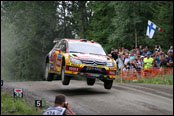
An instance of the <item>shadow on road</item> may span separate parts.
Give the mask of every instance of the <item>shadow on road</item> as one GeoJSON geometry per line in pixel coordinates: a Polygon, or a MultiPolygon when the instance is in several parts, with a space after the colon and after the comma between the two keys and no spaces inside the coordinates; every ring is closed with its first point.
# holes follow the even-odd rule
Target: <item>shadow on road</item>
{"type": "Polygon", "coordinates": [[[95,89],[89,88],[79,88],[73,89],[74,88],[70,89],[66,89],[54,90],[50,90],[53,92],[60,94],[60,93],[65,95],[68,96],[79,96],[92,95],[103,94],[107,94],[110,92],[104,91],[99,91],[95,89]]]}

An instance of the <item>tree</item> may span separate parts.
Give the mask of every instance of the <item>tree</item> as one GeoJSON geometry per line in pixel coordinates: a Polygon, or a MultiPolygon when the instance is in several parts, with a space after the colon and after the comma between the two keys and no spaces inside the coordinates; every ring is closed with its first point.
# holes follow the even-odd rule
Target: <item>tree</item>
{"type": "Polygon", "coordinates": [[[89,9],[91,9],[91,16],[86,36],[87,39],[96,41],[102,44],[106,49],[110,48],[110,45],[108,45],[108,40],[107,40],[110,34],[112,34],[114,30],[113,29],[113,25],[111,23],[112,20],[114,15],[113,10],[114,10],[112,6],[108,5],[110,4],[110,2],[102,1],[97,1],[93,2],[89,2],[89,9]]]}
{"type": "MultiPolygon", "coordinates": [[[[14,26],[14,31],[13,29],[14,35],[15,35],[19,38],[18,41],[14,41],[18,44],[15,47],[15,55],[16,55],[13,59],[9,59],[14,61],[13,62],[9,62],[9,66],[13,66],[12,70],[11,68],[11,73],[13,73],[14,77],[22,79],[30,79],[34,80],[36,79],[40,79],[43,74],[44,60],[45,56],[50,50],[52,46],[52,42],[55,37],[56,19],[56,9],[57,7],[55,2],[3,2],[3,8],[5,12],[4,17],[7,21],[9,24],[14,26]]],[[[8,41],[12,41],[16,39],[17,38],[11,37],[13,38],[5,38],[3,39],[8,39],[8,41]]],[[[7,46],[10,46],[9,42],[7,46]]],[[[7,33],[10,34],[12,33],[7,33]]],[[[11,48],[6,48],[9,49],[11,48]]]]}

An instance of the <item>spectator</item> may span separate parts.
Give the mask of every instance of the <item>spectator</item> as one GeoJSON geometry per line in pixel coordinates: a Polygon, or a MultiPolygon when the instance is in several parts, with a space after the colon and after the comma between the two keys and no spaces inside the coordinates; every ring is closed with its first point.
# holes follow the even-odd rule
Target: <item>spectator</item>
{"type": "Polygon", "coordinates": [[[172,50],[173,50],[173,46],[170,46],[170,48],[167,53],[169,54],[169,51],[172,50]]]}
{"type": "Polygon", "coordinates": [[[118,48],[118,54],[120,54],[121,50],[121,48],[118,48]]]}
{"type": "Polygon", "coordinates": [[[122,48],[122,52],[125,52],[125,48],[123,46],[122,48]]]}
{"type": "Polygon", "coordinates": [[[153,52],[156,52],[157,50],[157,46],[156,44],[153,52]]]}
{"type": "Polygon", "coordinates": [[[141,58],[139,54],[136,58],[136,64],[135,64],[137,68],[138,69],[142,69],[143,64],[143,60],[141,58]]]}
{"type": "Polygon", "coordinates": [[[111,55],[114,51],[114,48],[111,48],[111,55]]]}
{"type": "Polygon", "coordinates": [[[125,58],[123,62],[124,64],[124,69],[130,69],[130,61],[129,54],[127,53],[125,53],[125,58]]]}
{"type": "Polygon", "coordinates": [[[164,53],[161,53],[160,56],[160,67],[167,67],[167,61],[166,57],[164,53]]]}
{"type": "Polygon", "coordinates": [[[144,54],[144,50],[142,45],[139,46],[140,54],[141,55],[143,55],[144,54]]]}
{"type": "Polygon", "coordinates": [[[133,53],[133,50],[132,52],[131,50],[129,59],[130,61],[134,59],[135,59],[135,57],[133,53]]]}
{"type": "Polygon", "coordinates": [[[116,60],[118,57],[118,50],[116,49],[112,49],[111,54],[115,61],[116,61],[116,60]]]}
{"type": "Polygon", "coordinates": [[[161,46],[159,44],[157,51],[158,49],[158,52],[162,52],[161,46]]]}
{"type": "Polygon", "coordinates": [[[136,56],[139,56],[140,55],[140,51],[141,50],[137,49],[136,54],[136,56]]]}
{"type": "Polygon", "coordinates": [[[148,51],[148,46],[147,46],[143,49],[144,53],[143,51],[143,56],[146,56],[148,51]]]}
{"type": "Polygon", "coordinates": [[[146,55],[147,55],[146,59],[145,57],[143,61],[143,66],[145,70],[147,70],[151,67],[153,66],[153,58],[150,57],[151,53],[150,51],[147,51],[146,55]]]}
{"type": "Polygon", "coordinates": [[[65,96],[63,95],[57,95],[55,99],[55,106],[53,107],[48,108],[44,113],[44,115],[75,115],[74,111],[73,113],[70,107],[70,104],[65,102],[66,100],[65,96]]]}
{"type": "Polygon", "coordinates": [[[153,61],[154,67],[159,67],[160,66],[160,62],[159,55],[157,55],[161,52],[156,51],[155,52],[152,57],[153,57],[154,60],[153,61]]]}
{"type": "Polygon", "coordinates": [[[118,55],[118,59],[116,61],[118,65],[116,66],[118,66],[117,71],[117,72],[120,71],[120,70],[123,66],[123,62],[124,56],[122,55],[118,55]]]}
{"type": "Polygon", "coordinates": [[[160,45],[156,45],[153,52],[157,52],[155,51],[161,52],[162,51],[160,45]]]}
{"type": "Polygon", "coordinates": [[[122,47],[121,49],[120,47],[119,54],[122,55],[123,55],[124,51],[124,47],[122,47]]]}
{"type": "Polygon", "coordinates": [[[169,67],[173,67],[173,49],[171,49],[168,54],[167,63],[168,68],[169,67]]]}

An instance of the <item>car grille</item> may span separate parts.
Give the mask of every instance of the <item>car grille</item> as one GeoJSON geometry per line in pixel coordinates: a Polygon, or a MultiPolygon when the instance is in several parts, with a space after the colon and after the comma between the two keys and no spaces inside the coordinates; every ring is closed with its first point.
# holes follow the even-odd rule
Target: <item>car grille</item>
{"type": "Polygon", "coordinates": [[[105,68],[101,68],[93,67],[88,67],[86,66],[82,68],[80,72],[87,73],[93,73],[102,74],[106,75],[107,74],[107,70],[106,72],[105,68]]]}
{"type": "Polygon", "coordinates": [[[81,60],[83,64],[85,64],[97,66],[106,66],[106,64],[108,63],[99,61],[87,60],[81,60]]]}

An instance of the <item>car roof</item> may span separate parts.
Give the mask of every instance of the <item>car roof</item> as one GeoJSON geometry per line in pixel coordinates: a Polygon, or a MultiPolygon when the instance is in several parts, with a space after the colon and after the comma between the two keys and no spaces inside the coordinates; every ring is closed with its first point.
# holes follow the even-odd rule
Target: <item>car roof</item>
{"type": "Polygon", "coordinates": [[[92,40],[91,41],[84,39],[76,39],[66,38],[63,40],[69,41],[73,42],[72,41],[78,42],[76,41],[81,42],[85,42],[90,43],[99,44],[99,43],[92,40]]]}

